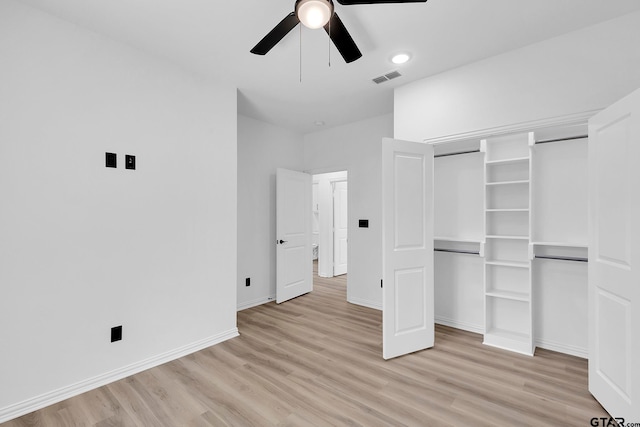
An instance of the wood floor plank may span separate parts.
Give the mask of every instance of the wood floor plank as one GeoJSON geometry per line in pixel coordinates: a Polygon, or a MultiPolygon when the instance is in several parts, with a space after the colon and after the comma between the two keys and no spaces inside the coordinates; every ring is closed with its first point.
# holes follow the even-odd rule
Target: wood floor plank
{"type": "Polygon", "coordinates": [[[436,344],[434,348],[387,361],[382,359],[381,311],[346,303],[346,275],[327,279],[314,275],[314,292],[279,305],[271,303],[238,312],[239,337],[8,422],[2,427],[67,426],[105,427],[114,426],[184,426],[202,427],[221,426],[471,426],[551,425],[586,426],[592,417],[607,417],[606,413],[588,392],[587,360],[540,349],[533,358],[485,346],[480,335],[436,325],[436,344]]]}

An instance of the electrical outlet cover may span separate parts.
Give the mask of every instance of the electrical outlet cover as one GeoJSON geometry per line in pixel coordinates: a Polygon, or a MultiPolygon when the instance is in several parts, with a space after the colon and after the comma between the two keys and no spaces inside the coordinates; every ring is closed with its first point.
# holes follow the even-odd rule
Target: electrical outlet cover
{"type": "Polygon", "coordinates": [[[111,342],[114,342],[122,340],[122,326],[111,327],[111,342]]]}
{"type": "Polygon", "coordinates": [[[117,157],[116,153],[105,152],[105,156],[106,162],[106,167],[111,168],[117,168],[117,157]]]}

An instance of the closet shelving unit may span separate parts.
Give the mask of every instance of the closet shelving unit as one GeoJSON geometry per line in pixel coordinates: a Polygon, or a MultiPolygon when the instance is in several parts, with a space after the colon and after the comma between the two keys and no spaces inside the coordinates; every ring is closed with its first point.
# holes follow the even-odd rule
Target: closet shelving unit
{"type": "Polygon", "coordinates": [[[529,355],[534,355],[532,290],[532,269],[530,253],[531,235],[531,147],[534,141],[532,132],[488,138],[481,141],[481,151],[485,153],[485,231],[484,260],[485,322],[484,344],[493,346],[529,355]]]}
{"type": "Polygon", "coordinates": [[[440,207],[433,250],[452,254],[440,256],[440,273],[436,278],[436,298],[441,321],[445,324],[484,334],[485,344],[530,355],[539,347],[580,357],[588,356],[587,323],[588,228],[587,213],[587,156],[588,129],[584,119],[572,119],[542,123],[529,127],[512,127],[453,138],[433,142],[436,157],[443,157],[435,185],[435,205],[440,207]],[[480,148],[481,154],[469,154],[480,148]]]}

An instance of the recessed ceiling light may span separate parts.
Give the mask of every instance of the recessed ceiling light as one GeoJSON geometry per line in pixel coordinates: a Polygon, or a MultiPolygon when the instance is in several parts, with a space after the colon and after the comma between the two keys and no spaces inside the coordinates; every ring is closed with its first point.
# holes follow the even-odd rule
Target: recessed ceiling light
{"type": "Polygon", "coordinates": [[[410,57],[410,55],[406,53],[401,53],[394,55],[391,59],[391,61],[395,64],[399,64],[397,65],[403,64],[409,61],[410,57]]]}
{"type": "Polygon", "coordinates": [[[325,122],[323,121],[316,121],[314,122],[315,126],[324,126],[325,124],[325,122]]]}

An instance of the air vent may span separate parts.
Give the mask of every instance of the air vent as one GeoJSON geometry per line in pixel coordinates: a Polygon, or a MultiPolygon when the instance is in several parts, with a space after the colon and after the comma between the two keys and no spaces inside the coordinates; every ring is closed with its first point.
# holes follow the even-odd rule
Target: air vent
{"type": "Polygon", "coordinates": [[[401,76],[401,75],[398,71],[394,71],[385,75],[386,78],[390,80],[401,76]]]}
{"type": "Polygon", "coordinates": [[[373,78],[372,81],[377,84],[380,84],[385,82],[396,78],[401,76],[401,74],[397,71],[392,71],[390,72],[385,74],[381,76],[373,78]]]}

